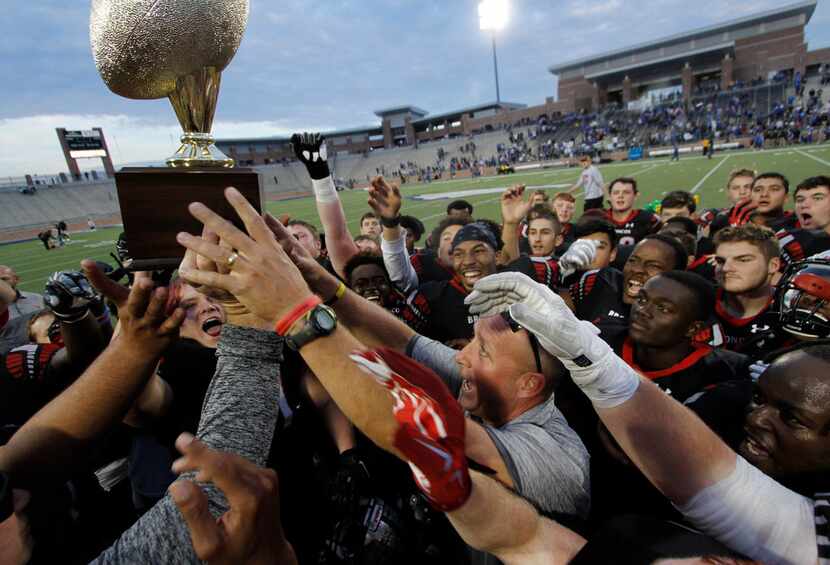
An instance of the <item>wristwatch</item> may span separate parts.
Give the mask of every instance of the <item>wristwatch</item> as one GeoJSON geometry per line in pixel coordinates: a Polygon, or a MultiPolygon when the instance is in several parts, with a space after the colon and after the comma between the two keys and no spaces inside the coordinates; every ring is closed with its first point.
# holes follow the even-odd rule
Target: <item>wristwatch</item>
{"type": "Polygon", "coordinates": [[[295,351],[300,350],[303,346],[320,337],[330,335],[335,330],[337,323],[337,318],[333,309],[323,304],[319,304],[306,316],[304,325],[299,332],[285,336],[286,345],[291,349],[295,351]]]}

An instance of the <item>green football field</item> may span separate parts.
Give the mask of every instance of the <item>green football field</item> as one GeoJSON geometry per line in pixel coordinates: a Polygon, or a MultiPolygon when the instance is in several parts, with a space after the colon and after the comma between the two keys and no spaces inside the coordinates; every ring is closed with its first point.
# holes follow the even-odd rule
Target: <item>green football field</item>
{"type": "MultiPolygon", "coordinates": [[[[789,178],[793,186],[808,176],[830,173],[830,145],[823,145],[754,152],[749,151],[717,154],[710,160],[700,157],[686,157],[675,163],[662,159],[604,165],[600,167],[606,182],[618,176],[634,176],[637,180],[641,191],[637,205],[641,207],[671,190],[689,190],[702,195],[701,207],[720,207],[726,203],[724,187],[730,171],[737,168],[749,168],[758,171],[779,171],[789,178]]],[[[474,204],[475,216],[499,220],[499,193],[492,190],[518,183],[525,184],[529,189],[544,188],[551,194],[570,186],[579,176],[579,168],[525,172],[504,176],[435,182],[429,185],[404,185],[405,201],[402,213],[418,216],[430,230],[445,213],[446,206],[452,199],[463,198],[474,204]]],[[[0,264],[13,266],[20,276],[22,289],[39,292],[48,276],[54,271],[77,268],[81,259],[90,258],[113,262],[109,255],[114,249],[114,242],[120,230],[116,227],[90,232],[72,234],[72,241],[62,248],[46,251],[38,240],[0,246],[0,264]]],[[[303,198],[287,201],[267,203],[268,210],[275,214],[287,214],[319,225],[313,198],[303,198]]],[[[357,235],[360,214],[368,210],[365,192],[355,190],[340,193],[352,233],[357,235]]]]}

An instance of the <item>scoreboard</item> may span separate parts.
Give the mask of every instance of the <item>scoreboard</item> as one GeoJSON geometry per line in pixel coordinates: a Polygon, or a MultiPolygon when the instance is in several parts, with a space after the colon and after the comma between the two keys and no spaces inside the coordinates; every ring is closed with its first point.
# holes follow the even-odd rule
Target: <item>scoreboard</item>
{"type": "Polygon", "coordinates": [[[65,130],[64,138],[72,158],[81,158],[102,157],[106,156],[101,132],[96,130],[65,130]]]}

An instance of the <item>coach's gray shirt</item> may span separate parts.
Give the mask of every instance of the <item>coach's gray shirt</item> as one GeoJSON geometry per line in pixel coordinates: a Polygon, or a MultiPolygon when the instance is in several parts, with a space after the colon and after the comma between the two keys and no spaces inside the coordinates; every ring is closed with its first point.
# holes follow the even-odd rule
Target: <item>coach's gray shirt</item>
{"type": "MultiPolygon", "coordinates": [[[[482,422],[481,424],[488,433],[502,456],[517,492],[545,514],[566,514],[587,517],[590,506],[589,454],[577,434],[569,426],[565,418],[555,405],[552,394],[547,401],[529,410],[500,427],[494,427],[482,422]]],[[[462,381],[459,366],[455,360],[457,351],[424,336],[416,335],[408,344],[407,353],[410,357],[432,369],[443,379],[455,395],[459,394],[462,381]]]]}

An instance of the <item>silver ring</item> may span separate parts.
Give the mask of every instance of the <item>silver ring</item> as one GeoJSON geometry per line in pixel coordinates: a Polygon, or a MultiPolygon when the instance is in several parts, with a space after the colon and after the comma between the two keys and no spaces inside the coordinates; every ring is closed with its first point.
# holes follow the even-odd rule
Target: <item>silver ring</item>
{"type": "Polygon", "coordinates": [[[239,256],[238,254],[234,252],[228,258],[226,262],[228,267],[230,268],[232,267],[239,256]]]}

